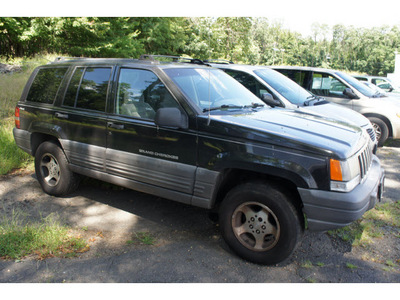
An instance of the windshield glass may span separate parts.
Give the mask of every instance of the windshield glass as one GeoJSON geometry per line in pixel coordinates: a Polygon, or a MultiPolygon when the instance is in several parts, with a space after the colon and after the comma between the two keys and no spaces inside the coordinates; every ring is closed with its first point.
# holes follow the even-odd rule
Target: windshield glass
{"type": "Polygon", "coordinates": [[[312,94],[290,79],[284,75],[274,70],[265,68],[266,69],[261,69],[253,71],[260,77],[268,84],[280,94],[289,101],[293,104],[298,105],[304,105],[304,102],[308,100],[313,97],[312,94]]]}
{"type": "Polygon", "coordinates": [[[368,97],[373,97],[376,93],[377,92],[373,90],[355,78],[351,76],[341,72],[335,72],[336,76],[337,75],[344,80],[349,84],[360,92],[364,95],[368,97]]]}
{"type": "Polygon", "coordinates": [[[234,79],[222,71],[214,69],[184,69],[178,68],[176,69],[164,69],[165,72],[181,90],[190,101],[204,111],[211,110],[218,107],[226,109],[233,108],[237,109],[246,106],[263,106],[266,104],[262,101],[234,79]]]}

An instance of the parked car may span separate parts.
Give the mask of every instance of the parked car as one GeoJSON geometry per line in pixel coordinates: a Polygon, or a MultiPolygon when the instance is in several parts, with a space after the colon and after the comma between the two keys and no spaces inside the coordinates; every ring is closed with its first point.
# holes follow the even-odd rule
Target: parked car
{"type": "Polygon", "coordinates": [[[357,126],[324,118],[298,111],[270,107],[223,71],[195,63],[169,62],[162,62],[153,56],[144,56],[140,59],[68,59],[62,58],[34,70],[16,107],[14,137],[19,147],[35,157],[36,177],[45,193],[56,196],[65,195],[77,188],[80,174],[178,202],[218,211],[222,236],[233,251],[242,258],[260,264],[275,264],[286,259],[292,254],[301,238],[306,223],[309,230],[327,230],[344,226],[358,219],[381,199],[384,182],[384,172],[377,157],[372,152],[374,145],[366,131],[357,126]]]}
{"type": "MultiPolygon", "coordinates": [[[[370,88],[374,90],[374,91],[379,93],[380,95],[387,96],[395,98],[399,98],[400,97],[400,93],[394,92],[388,92],[385,90],[372,83],[368,81],[358,79],[358,80],[370,88]]],[[[357,79],[356,77],[355,78],[357,79]]]]}
{"type": "MultiPolygon", "coordinates": [[[[236,64],[223,60],[205,61],[212,66],[222,70],[237,80],[252,92],[258,97],[271,106],[291,109],[295,109],[309,113],[316,114],[332,119],[354,124],[366,130],[374,143],[378,144],[373,126],[367,118],[355,111],[337,104],[326,101],[324,98],[315,96],[285,76],[274,70],[265,66],[257,66],[236,64]]],[[[376,146],[373,152],[376,153],[376,146]]]]}
{"type": "Polygon", "coordinates": [[[281,66],[272,68],[277,70],[317,96],[321,96],[332,102],[343,105],[356,111],[368,118],[374,127],[378,141],[378,145],[382,146],[389,136],[394,139],[400,139],[400,104],[397,99],[381,95],[360,82],[352,76],[340,71],[319,68],[303,67],[292,67],[281,66]]]}
{"type": "Polygon", "coordinates": [[[359,80],[364,82],[368,82],[373,84],[388,93],[399,94],[400,94],[400,86],[398,86],[392,82],[389,78],[385,77],[377,76],[356,75],[352,76],[359,80]]]}

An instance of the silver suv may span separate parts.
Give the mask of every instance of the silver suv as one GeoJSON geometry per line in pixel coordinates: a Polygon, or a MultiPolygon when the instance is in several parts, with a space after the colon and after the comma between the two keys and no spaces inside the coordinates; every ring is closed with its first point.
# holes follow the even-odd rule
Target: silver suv
{"type": "Polygon", "coordinates": [[[285,66],[275,67],[271,67],[280,72],[317,96],[321,96],[328,100],[348,107],[360,113],[369,119],[374,127],[379,146],[382,146],[389,136],[394,139],[400,139],[400,103],[398,99],[385,96],[375,91],[363,84],[352,76],[340,71],[319,68],[290,66],[285,66]]]}
{"type": "MultiPolygon", "coordinates": [[[[299,110],[307,113],[320,115],[326,118],[332,119],[349,123],[349,122],[366,130],[375,144],[377,143],[372,124],[367,118],[353,110],[344,107],[327,101],[321,97],[314,96],[308,91],[283,75],[269,67],[237,64],[222,60],[212,61],[207,61],[212,66],[221,69],[238,81],[270,106],[299,110]]],[[[374,152],[377,150],[375,146],[374,152]]]]}

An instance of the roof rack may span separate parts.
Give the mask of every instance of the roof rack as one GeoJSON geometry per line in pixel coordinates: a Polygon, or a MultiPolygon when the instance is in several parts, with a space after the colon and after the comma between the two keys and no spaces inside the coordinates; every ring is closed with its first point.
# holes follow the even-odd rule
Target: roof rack
{"type": "Polygon", "coordinates": [[[206,63],[199,59],[197,59],[186,57],[177,56],[163,55],[157,55],[145,54],[140,56],[139,60],[142,60],[159,61],[155,59],[158,58],[164,58],[171,59],[173,63],[174,62],[192,63],[194,64],[207,65],[206,63]]]}
{"type": "Polygon", "coordinates": [[[91,58],[81,57],[67,57],[59,56],[58,58],[57,56],[53,62],[57,62],[71,60],[86,60],[91,58]]]}
{"type": "Polygon", "coordinates": [[[208,59],[203,61],[205,62],[203,63],[208,63],[223,64],[233,64],[235,63],[229,60],[223,59],[208,59]]]}

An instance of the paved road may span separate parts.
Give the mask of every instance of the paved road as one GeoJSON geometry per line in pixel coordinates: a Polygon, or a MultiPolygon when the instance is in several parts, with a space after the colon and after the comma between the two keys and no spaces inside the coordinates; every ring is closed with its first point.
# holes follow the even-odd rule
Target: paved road
{"type": "MultiPolygon", "coordinates": [[[[19,261],[0,261],[0,282],[87,282],[98,283],[102,282],[159,283],[169,282],[178,283],[260,283],[353,282],[389,282],[396,283],[400,282],[400,267],[388,268],[380,262],[363,258],[361,252],[347,243],[334,239],[325,233],[314,233],[306,232],[302,242],[290,260],[275,266],[263,266],[252,264],[240,259],[231,252],[220,236],[218,226],[209,219],[207,211],[128,190],[108,189],[89,182],[83,185],[72,195],[67,197],[54,197],[43,194],[33,174],[29,174],[0,179],[0,208],[5,212],[15,206],[29,213],[31,218],[52,214],[63,222],[75,228],[82,229],[91,237],[91,250],[78,258],[68,259],[52,258],[41,261],[30,258],[19,261]],[[146,232],[155,238],[155,245],[144,245],[126,244],[139,232],[146,232]]],[[[400,197],[399,192],[399,168],[400,147],[382,147],[378,153],[386,170],[387,177],[386,182],[385,201],[398,201],[400,197]]],[[[400,252],[400,248],[392,250],[400,252]]]]}

